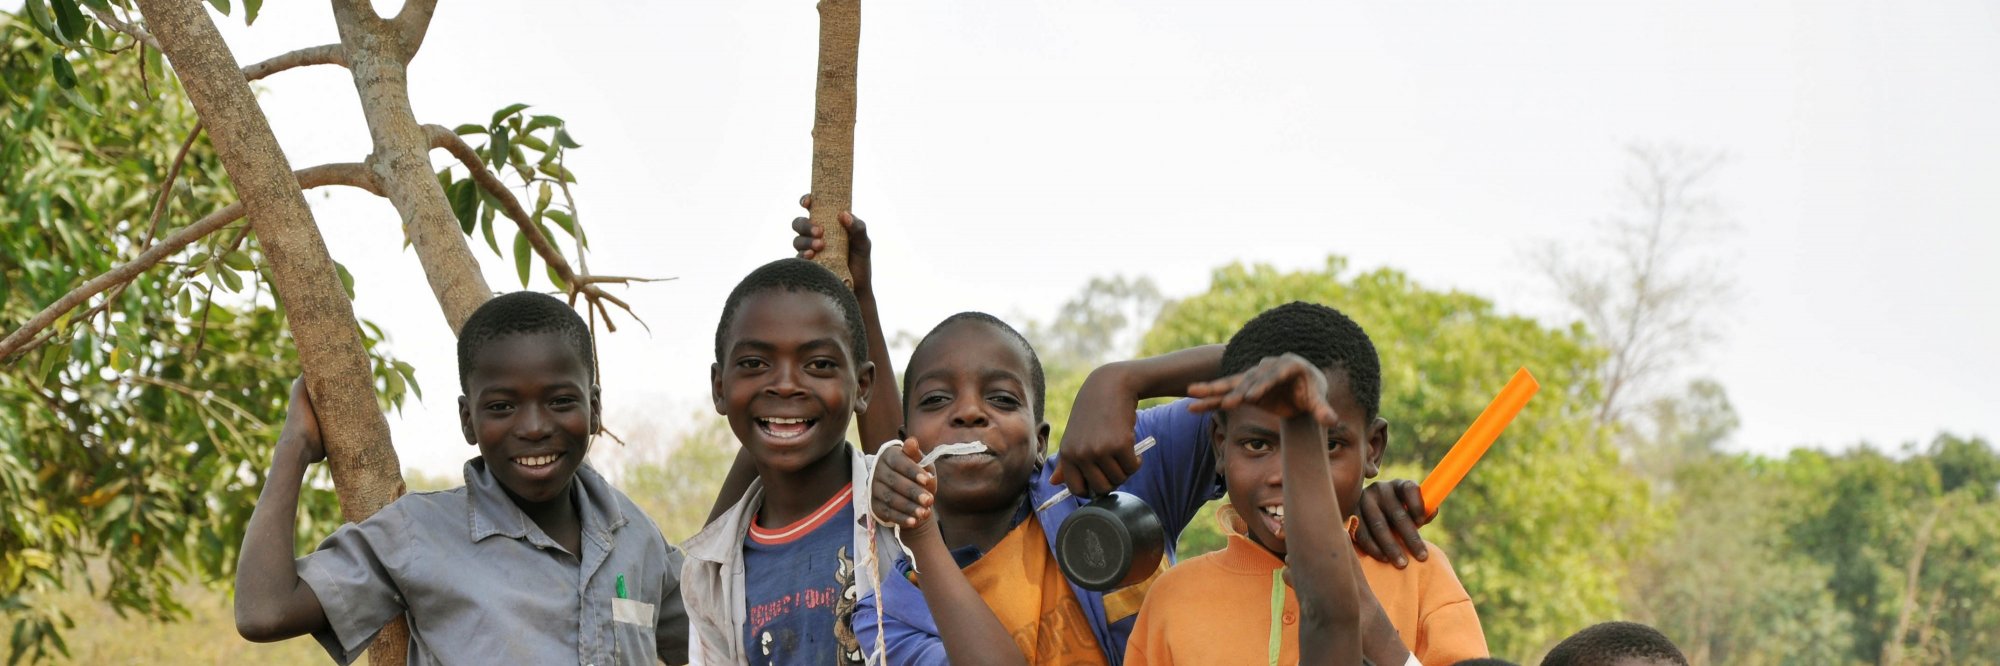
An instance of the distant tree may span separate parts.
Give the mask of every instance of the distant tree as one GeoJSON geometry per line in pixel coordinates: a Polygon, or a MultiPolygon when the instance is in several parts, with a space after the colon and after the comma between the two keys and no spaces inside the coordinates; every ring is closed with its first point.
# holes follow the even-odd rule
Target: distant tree
{"type": "Polygon", "coordinates": [[[1712,189],[1715,171],[1726,162],[1722,154],[1675,146],[1628,145],[1630,167],[1624,179],[1624,209],[1596,222],[1595,238],[1583,245],[1551,241],[1532,254],[1542,275],[1608,354],[1598,374],[1604,392],[1595,416],[1601,425],[1621,421],[1628,406],[1647,400],[1659,381],[1673,375],[1681,364],[1698,356],[1720,334],[1719,313],[1734,289],[1734,276],[1714,244],[1733,227],[1712,189]]]}

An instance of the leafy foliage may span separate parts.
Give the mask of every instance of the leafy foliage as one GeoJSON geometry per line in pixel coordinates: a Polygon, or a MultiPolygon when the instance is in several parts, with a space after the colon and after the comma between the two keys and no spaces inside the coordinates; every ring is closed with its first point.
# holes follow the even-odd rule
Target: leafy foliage
{"type": "MultiPolygon", "coordinates": [[[[60,320],[45,344],[0,371],[0,487],[11,500],[0,511],[0,612],[12,622],[10,654],[13,661],[65,651],[66,613],[37,601],[81,577],[116,610],[169,619],[186,613],[172,592],[179,581],[221,581],[232,574],[237,550],[298,365],[279,304],[268,289],[263,256],[240,221],[60,320]],[[83,578],[86,561],[102,561],[105,575],[83,578]]],[[[77,62],[89,84],[69,89],[47,75],[49,61],[66,57],[54,44],[32,37],[14,17],[0,18],[0,131],[10,137],[0,152],[0,325],[9,332],[82,281],[131,259],[154,241],[229,203],[231,191],[220,163],[199,141],[190,151],[155,229],[152,208],[194,119],[173,79],[137,52],[77,62]]],[[[414,391],[413,368],[386,355],[379,328],[363,326],[384,408],[414,391]]],[[[325,534],[336,515],[332,493],[312,489],[304,501],[302,534],[325,534]]]]}
{"type": "MultiPolygon", "coordinates": [[[[493,173],[504,180],[510,176],[523,191],[518,198],[525,200],[532,189],[532,208],[523,204],[530,219],[544,237],[555,240],[548,225],[553,222],[577,243],[579,256],[588,245],[588,237],[577,223],[575,202],[569,189],[577,178],[563,163],[568,149],[581,147],[569,134],[564,120],[552,115],[525,114],[530,105],[515,103],[494,112],[490,125],[462,124],[453,130],[458,135],[485,135],[486,141],[474,150],[493,173]]],[[[496,217],[504,217],[505,203],[470,178],[455,177],[465,167],[456,165],[439,171],[437,175],[463,231],[470,237],[476,229],[494,254],[505,258],[493,225],[496,217]]],[[[511,248],[512,257],[522,286],[528,286],[535,257],[527,234],[516,232],[511,248]]],[[[549,266],[545,276],[560,290],[569,288],[564,279],[549,266]]]]}

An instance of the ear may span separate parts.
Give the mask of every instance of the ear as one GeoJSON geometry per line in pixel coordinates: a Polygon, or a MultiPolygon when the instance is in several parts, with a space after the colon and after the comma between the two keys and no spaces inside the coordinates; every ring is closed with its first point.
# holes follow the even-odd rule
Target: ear
{"type": "Polygon", "coordinates": [[[458,410],[463,438],[468,445],[477,445],[475,437],[469,398],[461,395],[458,399],[458,410]]]}
{"type": "Polygon", "coordinates": [[[711,363],[711,396],[713,405],[717,414],[727,416],[728,414],[722,386],[722,370],[721,363],[711,363]]]}
{"type": "Polygon", "coordinates": [[[1221,412],[1216,412],[1208,421],[1208,436],[1211,440],[1211,451],[1216,460],[1216,468],[1218,473],[1222,472],[1226,463],[1225,449],[1226,451],[1225,439],[1226,429],[1221,412]]]}
{"type": "Polygon", "coordinates": [[[854,411],[858,414],[865,413],[868,407],[871,389],[875,376],[875,363],[868,361],[863,361],[857,368],[856,376],[857,386],[857,393],[854,403],[854,411]]]}
{"type": "Polygon", "coordinates": [[[1369,424],[1367,432],[1368,447],[1365,458],[1364,478],[1374,478],[1379,474],[1381,458],[1387,448],[1389,424],[1385,419],[1378,417],[1369,424]]]}
{"type": "Polygon", "coordinates": [[[1036,456],[1037,460],[1046,460],[1047,455],[1046,453],[1051,437],[1052,429],[1049,423],[1045,421],[1039,423],[1036,433],[1036,456]]]}
{"type": "Polygon", "coordinates": [[[590,387],[589,397],[591,410],[591,420],[589,433],[594,435],[602,432],[602,422],[603,404],[601,400],[601,386],[593,383],[590,387]]]}

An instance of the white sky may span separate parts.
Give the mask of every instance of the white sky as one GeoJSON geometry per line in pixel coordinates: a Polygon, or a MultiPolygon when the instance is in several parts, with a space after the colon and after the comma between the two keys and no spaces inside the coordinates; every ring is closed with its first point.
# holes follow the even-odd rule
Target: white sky
{"type": "MultiPolygon", "coordinates": [[[[2000,436],[2000,267],[2000,7],[1990,2],[1421,2],[871,2],[865,10],[855,208],[877,234],[878,281],[887,329],[919,331],[964,308],[1046,317],[1092,275],[1151,274],[1172,297],[1204,290],[1210,268],[1236,259],[1315,268],[1327,253],[1346,254],[1357,267],[1396,266],[1428,286],[1477,292],[1518,313],[1550,311],[1520,253],[1537,238],[1576,237],[1616,205],[1626,141],[1675,142],[1729,152],[1717,189],[1736,222],[1741,299],[1729,309],[1729,339],[1690,371],[1720,378],[1744,419],[1736,446],[1773,454],[1797,445],[1895,444],[1949,430],[2000,436]]],[[[788,252],[788,223],[807,184],[817,19],[810,2],[445,2],[410,77],[419,120],[454,126],[519,100],[566,118],[583,147],[571,157],[596,272],[680,278],[623,292],[654,329],[625,328],[601,341],[610,422],[676,418],[705,404],[713,329],[725,292],[752,267],[788,252]]],[[[405,465],[448,473],[472,453],[457,443],[453,343],[388,204],[349,190],[309,196],[334,254],[358,276],[358,311],[389,328],[399,355],[417,364],[431,401],[391,420],[405,465]]],[[[294,166],[361,159],[369,144],[348,73],[322,66],[266,79],[265,105],[294,166]]],[[[269,3],[256,26],[218,17],[240,62],[337,39],[327,3],[269,3]]],[[[495,288],[518,288],[510,263],[473,241],[495,288]]]]}

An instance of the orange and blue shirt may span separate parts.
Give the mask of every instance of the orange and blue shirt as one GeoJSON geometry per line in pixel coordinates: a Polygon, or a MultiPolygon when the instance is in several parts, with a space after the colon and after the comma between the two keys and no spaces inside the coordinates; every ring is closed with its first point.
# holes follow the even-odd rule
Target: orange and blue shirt
{"type": "MultiPolygon", "coordinates": [[[[1105,594],[1084,589],[1064,579],[1054,563],[1053,545],[1062,521],[1088,501],[1075,496],[1032,514],[1026,508],[1040,505],[1062,489],[1048,482],[1057,466],[1052,459],[1030,479],[1026,503],[1014,529],[988,553],[965,549],[954,552],[971,583],[1005,626],[1031,663],[1122,663],[1138,610],[1153,579],[1105,594]]],[[[1157,444],[1143,456],[1140,470],[1118,488],[1145,501],[1157,514],[1168,536],[1165,564],[1174,560],[1174,542],[1207,501],[1223,496],[1221,481],[1216,473],[1208,415],[1188,411],[1189,399],[1141,411],[1136,415],[1134,442],[1153,436],[1157,444]]],[[[881,584],[881,601],[874,592],[862,595],[852,625],[864,649],[872,649],[880,626],[889,664],[949,664],[939,631],[919,588],[910,579],[907,558],[894,565],[900,575],[887,576],[881,584]]]]}

